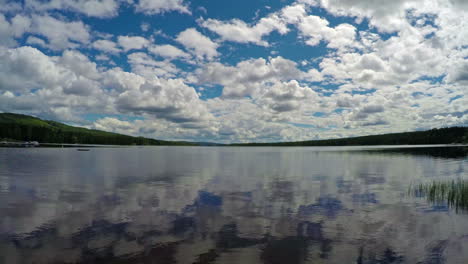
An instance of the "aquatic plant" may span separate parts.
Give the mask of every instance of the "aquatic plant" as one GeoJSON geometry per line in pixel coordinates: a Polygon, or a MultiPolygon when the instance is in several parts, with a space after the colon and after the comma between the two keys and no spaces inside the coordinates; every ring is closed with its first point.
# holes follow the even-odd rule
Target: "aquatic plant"
{"type": "Polygon", "coordinates": [[[451,208],[455,209],[456,212],[463,211],[468,211],[468,181],[459,179],[446,182],[441,182],[423,183],[410,188],[410,193],[417,197],[424,197],[431,203],[438,205],[446,205],[451,208]]]}

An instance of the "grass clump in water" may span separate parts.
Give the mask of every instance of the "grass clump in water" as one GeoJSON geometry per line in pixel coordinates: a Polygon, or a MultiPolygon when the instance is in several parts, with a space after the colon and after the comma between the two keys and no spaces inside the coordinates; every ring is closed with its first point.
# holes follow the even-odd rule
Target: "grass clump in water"
{"type": "Polygon", "coordinates": [[[449,182],[434,182],[426,184],[420,184],[410,189],[411,194],[417,197],[426,197],[428,201],[434,204],[441,205],[446,205],[450,208],[454,208],[456,212],[463,211],[468,211],[468,181],[463,180],[459,179],[460,180],[453,180],[449,182]]]}

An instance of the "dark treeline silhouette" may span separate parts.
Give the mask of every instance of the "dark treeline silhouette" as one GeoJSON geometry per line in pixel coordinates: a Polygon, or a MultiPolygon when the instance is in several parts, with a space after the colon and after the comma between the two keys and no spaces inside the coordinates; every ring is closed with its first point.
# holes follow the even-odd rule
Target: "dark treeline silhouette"
{"type": "MultiPolygon", "coordinates": [[[[377,149],[367,150],[366,152],[373,154],[392,154],[401,155],[422,156],[426,156],[443,159],[457,159],[464,158],[468,156],[468,147],[463,147],[427,147],[405,148],[391,148],[377,149]]],[[[358,151],[362,153],[364,151],[360,150],[358,151]]]]}
{"type": "Polygon", "coordinates": [[[26,115],[7,113],[0,113],[0,140],[25,141],[37,141],[41,143],[87,144],[120,145],[194,145],[194,143],[175,141],[165,141],[140,137],[136,137],[103,131],[70,126],[58,122],[45,120],[26,115]]]}
{"type": "MultiPolygon", "coordinates": [[[[223,144],[174,141],[166,141],[140,137],[136,137],[103,131],[70,126],[59,122],[44,120],[32,116],[9,113],[0,113],[0,140],[35,141],[43,143],[86,144],[127,145],[221,145],[223,144]]],[[[468,127],[450,127],[423,131],[387,134],[335,139],[289,142],[265,143],[254,143],[232,144],[227,146],[341,146],[364,145],[406,145],[439,144],[468,143],[468,127]]]]}
{"type": "Polygon", "coordinates": [[[342,146],[365,145],[412,145],[437,144],[468,143],[468,127],[452,127],[450,128],[444,128],[422,131],[399,133],[366,136],[346,138],[337,139],[319,140],[306,141],[288,142],[264,143],[231,144],[235,146],[342,146]]]}

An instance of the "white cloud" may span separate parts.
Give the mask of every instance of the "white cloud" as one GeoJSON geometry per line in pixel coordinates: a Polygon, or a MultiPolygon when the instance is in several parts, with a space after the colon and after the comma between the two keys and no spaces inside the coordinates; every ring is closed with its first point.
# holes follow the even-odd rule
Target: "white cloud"
{"type": "Polygon", "coordinates": [[[262,38],[274,31],[278,31],[280,34],[284,34],[288,32],[287,26],[275,13],[269,16],[261,19],[255,25],[251,26],[239,19],[234,19],[228,22],[224,22],[214,19],[209,19],[201,22],[201,26],[205,27],[221,36],[222,40],[243,43],[252,43],[264,46],[269,46],[268,42],[264,41],[262,38]]]}
{"type": "Polygon", "coordinates": [[[146,80],[139,86],[134,89],[125,91],[118,96],[116,104],[119,110],[136,114],[145,114],[173,122],[180,123],[202,121],[210,118],[210,115],[205,107],[199,99],[197,94],[194,89],[188,86],[180,79],[162,79],[156,78],[152,80],[146,80]]]}
{"type": "Polygon", "coordinates": [[[31,36],[29,36],[26,41],[26,43],[30,45],[34,45],[42,47],[47,47],[47,46],[46,42],[42,39],[37,37],[31,36]]]}
{"type": "Polygon", "coordinates": [[[59,10],[67,10],[84,14],[91,17],[98,17],[102,18],[109,17],[113,17],[117,15],[120,4],[119,0],[48,0],[44,1],[34,0],[25,0],[24,8],[32,10],[36,12],[40,11],[59,10]]]}
{"type": "Polygon", "coordinates": [[[118,38],[118,42],[125,52],[135,49],[142,49],[147,47],[150,43],[151,42],[143,37],[137,36],[119,36],[118,38]]]}
{"type": "Polygon", "coordinates": [[[187,5],[184,4],[184,0],[137,0],[136,7],[136,11],[150,15],[162,13],[172,11],[176,11],[182,13],[190,14],[190,12],[187,5]]]}
{"type": "Polygon", "coordinates": [[[135,90],[139,87],[145,82],[145,78],[139,75],[130,72],[126,72],[119,68],[113,68],[104,73],[103,74],[103,86],[107,89],[113,90],[119,93],[123,92],[127,90],[135,90]]]}
{"type": "Polygon", "coordinates": [[[32,33],[38,34],[45,37],[48,41],[48,47],[54,50],[60,50],[77,47],[83,44],[88,44],[91,37],[88,27],[81,21],[76,21],[68,22],[59,20],[50,16],[32,15],[32,25],[30,31],[32,33]]]}
{"type": "Polygon", "coordinates": [[[108,40],[98,40],[94,42],[93,42],[92,46],[93,48],[104,52],[111,53],[119,53],[121,50],[118,48],[116,43],[112,41],[108,40]]]}
{"type": "Polygon", "coordinates": [[[128,133],[134,126],[135,125],[127,121],[123,121],[116,118],[110,117],[106,117],[96,120],[93,124],[93,128],[95,129],[107,131],[117,133],[130,134],[134,134],[132,133],[128,133]]]}
{"type": "Polygon", "coordinates": [[[360,18],[370,18],[370,25],[375,27],[381,31],[386,32],[391,32],[399,30],[407,24],[404,19],[405,15],[405,10],[412,7],[423,4],[423,0],[415,0],[409,1],[405,0],[385,1],[385,2],[366,0],[322,0],[319,4],[333,14],[341,16],[356,16],[360,18]]]}
{"type": "Polygon", "coordinates": [[[428,76],[435,77],[443,75],[446,71],[447,59],[447,51],[433,46],[431,39],[426,39],[422,33],[414,30],[401,31],[399,36],[392,37],[385,41],[380,40],[368,43],[364,50],[368,53],[352,52],[343,53],[337,56],[323,59],[320,65],[323,74],[331,76],[338,82],[342,82],[348,79],[352,79],[354,83],[367,88],[377,88],[392,85],[404,85],[423,76],[428,76]]]}
{"type": "Polygon", "coordinates": [[[149,79],[153,79],[155,76],[162,77],[175,77],[178,72],[179,74],[179,69],[173,64],[167,60],[159,61],[154,60],[151,56],[145,53],[141,52],[137,52],[131,54],[127,56],[128,60],[132,67],[132,71],[149,79]]]}
{"type": "MultiPolygon", "coordinates": [[[[104,5],[113,1],[48,0],[28,2],[29,8],[17,13],[14,5],[0,7],[6,14],[0,14],[0,111],[16,111],[65,120],[79,120],[83,113],[119,114],[137,116],[146,120],[126,121],[108,117],[97,121],[93,126],[108,130],[164,137],[228,141],[293,140],[403,131],[447,125],[467,124],[468,114],[466,91],[467,77],[468,14],[465,2],[458,0],[419,0],[378,3],[374,1],[358,0],[299,1],[251,22],[234,19],[223,21],[211,18],[197,20],[200,26],[220,36],[218,43],[194,28],[186,29],[175,36],[176,45],[153,43],[153,38],[170,40],[174,38],[158,31],[147,38],[135,36],[116,36],[103,32],[97,33],[77,18],[82,14],[98,17],[112,17],[124,1],[116,1],[118,7],[87,10],[84,4],[100,2],[104,5]],[[326,48],[320,58],[306,52],[296,61],[282,57],[282,39],[275,40],[274,47],[264,52],[275,56],[266,58],[247,57],[230,65],[223,55],[245,55],[238,46],[221,46],[223,41],[269,46],[268,37],[271,33],[285,34],[290,30],[297,30],[298,40],[309,45],[323,44],[326,48]],[[319,5],[335,16],[347,16],[349,23],[340,24],[316,14],[319,5]],[[108,67],[114,63],[108,58],[112,54],[126,60],[132,72],[108,67]],[[76,48],[89,53],[93,48],[92,55],[101,65],[94,63],[76,48]],[[28,47],[12,48],[25,39],[26,43],[45,50],[28,47]],[[205,99],[217,93],[220,85],[223,91],[220,98],[205,99]],[[78,16],[63,16],[59,11],[78,12],[78,16]],[[370,21],[370,29],[363,30],[358,24],[370,21]]],[[[188,1],[133,1],[139,13],[156,14],[171,11],[188,13],[188,1]]],[[[316,47],[302,47],[311,50],[316,47]]]]}
{"type": "Polygon", "coordinates": [[[76,120],[80,118],[75,114],[84,111],[102,111],[109,103],[110,97],[104,96],[104,92],[99,87],[99,74],[94,63],[89,61],[87,57],[76,51],[65,51],[62,56],[50,57],[31,47],[22,47],[15,49],[3,50],[0,54],[0,90],[9,91],[15,94],[14,98],[4,97],[0,98],[1,109],[13,111],[26,111],[61,120],[76,120]]]}
{"type": "Polygon", "coordinates": [[[65,67],[70,70],[75,74],[91,79],[99,79],[99,74],[96,63],[92,62],[87,56],[77,51],[72,50],[68,50],[63,52],[61,58],[60,56],[58,62],[65,67]]]}
{"type": "Polygon", "coordinates": [[[150,28],[150,24],[148,23],[141,23],[140,28],[142,31],[147,32],[150,28]]]}
{"type": "Polygon", "coordinates": [[[226,66],[219,63],[210,63],[197,71],[198,83],[205,83],[220,84],[224,86],[223,91],[223,96],[228,97],[243,97],[251,95],[259,91],[260,87],[266,82],[273,81],[286,81],[296,79],[300,79],[306,74],[297,69],[297,64],[290,60],[285,59],[281,57],[275,57],[268,60],[262,58],[243,61],[238,63],[235,67],[231,66],[226,66]]]}
{"type": "Polygon", "coordinates": [[[297,24],[300,20],[301,18],[306,16],[307,12],[306,7],[302,4],[294,4],[296,5],[287,6],[283,8],[280,12],[280,15],[286,23],[291,24],[297,24]]]}
{"type": "Polygon", "coordinates": [[[22,4],[14,1],[6,0],[0,0],[0,11],[6,12],[10,12],[19,11],[22,9],[22,4]]]}
{"type": "Polygon", "coordinates": [[[22,36],[23,34],[24,33],[28,31],[31,25],[31,21],[30,18],[22,15],[15,15],[11,20],[11,27],[13,35],[13,36],[18,37],[22,36]]]}
{"type": "Polygon", "coordinates": [[[193,53],[196,57],[200,59],[205,58],[210,60],[219,55],[217,51],[218,44],[212,41],[207,37],[202,34],[193,28],[189,28],[178,34],[176,40],[180,43],[193,53]]]}
{"type": "Polygon", "coordinates": [[[341,49],[347,47],[352,46],[355,39],[356,32],[356,28],[349,24],[341,24],[333,28],[328,26],[329,22],[324,18],[312,15],[308,16],[305,4],[295,4],[285,7],[279,11],[262,18],[255,24],[251,26],[241,20],[236,19],[226,22],[214,19],[208,19],[200,22],[201,26],[205,27],[221,36],[223,41],[232,41],[240,43],[252,43],[264,46],[269,46],[269,43],[262,38],[270,34],[274,31],[278,31],[281,35],[289,32],[288,25],[292,24],[297,27],[302,37],[306,38],[306,44],[313,46],[317,45],[322,41],[328,42],[328,48],[341,49]]]}
{"type": "Polygon", "coordinates": [[[287,112],[296,111],[302,108],[307,104],[318,104],[318,96],[311,88],[307,87],[303,87],[295,80],[287,82],[277,82],[272,85],[266,86],[262,92],[258,97],[257,103],[272,110],[276,112],[287,112]]]}
{"type": "Polygon", "coordinates": [[[446,77],[446,81],[449,82],[457,82],[463,84],[468,84],[468,60],[464,60],[454,64],[446,77]]]}
{"type": "Polygon", "coordinates": [[[13,46],[17,44],[15,38],[21,37],[29,29],[31,24],[31,20],[29,18],[22,15],[15,15],[9,22],[4,15],[0,13],[0,45],[13,46]]]}
{"type": "MultiPolygon", "coordinates": [[[[71,22],[63,21],[47,15],[37,15],[35,14],[30,17],[18,14],[11,18],[11,21],[7,21],[4,15],[0,13],[0,44],[8,46],[15,46],[16,44],[15,38],[20,38],[26,33],[36,34],[46,38],[48,42],[45,44],[41,42],[40,46],[46,46],[53,50],[60,50],[77,47],[83,44],[87,44],[91,37],[88,27],[81,21],[73,21],[71,22]]],[[[38,44],[37,40],[35,44],[38,44]]]]}
{"type": "Polygon", "coordinates": [[[7,90],[17,92],[26,92],[35,88],[42,86],[52,87],[61,81],[56,64],[53,62],[45,55],[35,48],[27,47],[20,47],[22,48],[1,51],[0,60],[1,65],[0,72],[1,76],[0,81],[0,90],[7,90]]]}
{"type": "Polygon", "coordinates": [[[336,49],[352,46],[355,39],[356,28],[349,24],[341,24],[333,28],[329,27],[328,24],[329,24],[327,20],[316,16],[307,16],[300,19],[297,25],[299,30],[303,36],[307,39],[306,42],[309,45],[314,46],[319,44],[323,40],[328,42],[328,47],[331,48],[338,48],[336,49]]]}
{"type": "Polygon", "coordinates": [[[85,96],[90,96],[94,93],[99,90],[99,84],[97,81],[91,80],[85,77],[81,76],[80,75],[77,79],[68,85],[64,86],[63,89],[64,94],[74,95],[85,96]]]}
{"type": "MultiPolygon", "coordinates": [[[[80,119],[77,114],[81,112],[89,112],[111,113],[120,112],[124,114],[129,114],[133,113],[176,123],[193,123],[209,121],[211,116],[193,88],[185,84],[182,79],[168,79],[142,76],[134,73],[125,72],[117,68],[106,71],[101,71],[84,55],[76,51],[65,51],[61,56],[49,57],[33,47],[22,47],[15,49],[0,50],[0,89],[2,96],[0,96],[1,110],[17,111],[28,109],[40,114],[53,116],[62,120],[80,119]]],[[[128,56],[131,63],[148,65],[156,68],[160,66],[159,62],[151,60],[142,53],[135,53],[128,56]]]]}
{"type": "Polygon", "coordinates": [[[171,45],[165,44],[167,45],[154,45],[148,48],[149,51],[154,54],[165,58],[172,59],[182,58],[186,59],[190,58],[190,55],[176,47],[171,45]]]}
{"type": "Polygon", "coordinates": [[[82,93],[76,90],[80,88],[89,89],[89,87],[84,87],[82,83],[87,81],[88,84],[99,78],[95,63],[89,61],[87,57],[80,53],[75,51],[65,51],[61,57],[48,57],[37,49],[30,47],[22,47],[20,48],[2,51],[0,55],[1,59],[0,74],[2,80],[0,83],[0,90],[5,90],[23,93],[36,89],[49,89],[50,91],[61,88],[65,89],[70,88],[76,93],[82,93]]]}

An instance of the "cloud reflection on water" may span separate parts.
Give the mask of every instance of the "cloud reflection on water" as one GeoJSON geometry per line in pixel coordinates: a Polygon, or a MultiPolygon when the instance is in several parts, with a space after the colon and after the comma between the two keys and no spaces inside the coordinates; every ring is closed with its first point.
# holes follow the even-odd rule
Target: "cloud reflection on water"
{"type": "Polygon", "coordinates": [[[366,151],[322,151],[316,148],[158,148],[94,149],[85,155],[71,149],[9,150],[0,149],[0,161],[6,165],[0,168],[0,260],[6,263],[314,263],[409,263],[454,263],[467,258],[467,215],[459,215],[446,211],[428,211],[429,205],[423,200],[406,196],[409,184],[420,180],[462,178],[466,176],[467,166],[462,157],[440,159],[430,155],[414,155],[405,150],[404,154],[366,151]]]}

